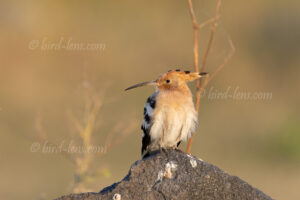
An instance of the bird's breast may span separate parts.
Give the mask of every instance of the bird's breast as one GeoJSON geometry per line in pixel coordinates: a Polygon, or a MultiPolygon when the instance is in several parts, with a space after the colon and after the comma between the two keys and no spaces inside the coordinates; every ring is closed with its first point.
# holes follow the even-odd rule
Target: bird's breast
{"type": "Polygon", "coordinates": [[[156,102],[156,107],[153,113],[153,123],[150,134],[151,134],[151,138],[155,140],[160,139],[162,143],[161,146],[171,146],[175,145],[179,141],[183,140],[187,140],[195,130],[197,125],[197,116],[192,99],[192,95],[183,95],[179,93],[163,93],[157,95],[156,102]]]}

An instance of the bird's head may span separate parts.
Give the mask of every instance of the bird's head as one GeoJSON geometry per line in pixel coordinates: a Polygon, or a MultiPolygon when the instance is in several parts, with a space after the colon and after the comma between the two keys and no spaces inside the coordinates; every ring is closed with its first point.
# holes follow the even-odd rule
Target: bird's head
{"type": "Polygon", "coordinates": [[[135,88],[147,85],[151,85],[155,86],[160,90],[174,90],[182,88],[186,86],[186,82],[189,82],[200,78],[205,76],[207,73],[204,72],[198,73],[199,72],[182,71],[178,69],[176,70],[171,70],[159,76],[156,80],[140,83],[127,88],[127,89],[124,90],[129,90],[135,88]]]}

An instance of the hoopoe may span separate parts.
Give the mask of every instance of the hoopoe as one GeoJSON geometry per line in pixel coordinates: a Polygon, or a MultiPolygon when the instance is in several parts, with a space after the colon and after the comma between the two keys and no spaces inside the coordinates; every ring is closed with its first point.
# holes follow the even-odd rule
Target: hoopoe
{"type": "Polygon", "coordinates": [[[149,85],[155,86],[156,90],[147,100],[144,107],[144,119],[141,128],[143,130],[142,141],[142,157],[148,156],[150,152],[163,148],[177,148],[181,141],[187,141],[196,130],[197,126],[198,118],[194,105],[191,92],[186,83],[205,76],[207,73],[201,73],[186,71],[182,71],[178,69],[176,70],[171,70],[163,74],[153,81],[145,82],[134,85],[124,90],[128,90],[139,87],[149,85]]]}

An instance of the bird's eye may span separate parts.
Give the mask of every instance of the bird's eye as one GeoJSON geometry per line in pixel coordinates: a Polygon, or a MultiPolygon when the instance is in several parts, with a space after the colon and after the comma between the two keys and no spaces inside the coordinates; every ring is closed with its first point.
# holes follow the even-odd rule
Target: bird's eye
{"type": "Polygon", "coordinates": [[[170,83],[170,80],[168,79],[167,78],[166,83],[170,83]]]}

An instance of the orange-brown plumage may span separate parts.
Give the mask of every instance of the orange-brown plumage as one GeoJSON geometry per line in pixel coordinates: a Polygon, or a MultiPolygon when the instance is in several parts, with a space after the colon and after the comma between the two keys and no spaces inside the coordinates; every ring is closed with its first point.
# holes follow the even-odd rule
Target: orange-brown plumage
{"type": "Polygon", "coordinates": [[[197,125],[197,117],[192,98],[192,94],[186,83],[202,77],[207,73],[201,73],[176,70],[171,70],[164,74],[163,74],[153,81],[137,84],[126,89],[127,90],[146,85],[154,85],[156,89],[155,93],[150,96],[147,101],[144,108],[144,120],[142,125],[143,135],[142,154],[143,156],[151,151],[161,148],[176,147],[182,140],[186,141],[196,129],[197,125]]]}

